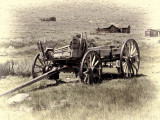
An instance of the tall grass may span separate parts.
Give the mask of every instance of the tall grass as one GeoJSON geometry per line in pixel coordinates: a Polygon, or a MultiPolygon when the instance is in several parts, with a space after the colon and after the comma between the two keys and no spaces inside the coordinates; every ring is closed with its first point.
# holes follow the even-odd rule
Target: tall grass
{"type": "MultiPolygon", "coordinates": [[[[154,85],[145,76],[140,78],[132,79],[128,80],[124,79],[119,79],[108,81],[103,81],[103,83],[99,85],[92,86],[88,86],[80,83],[68,83],[64,84],[54,85],[54,83],[49,83],[51,86],[45,87],[49,84],[37,84],[37,89],[34,91],[30,91],[32,87],[31,85],[23,91],[29,93],[32,99],[29,101],[25,101],[19,104],[16,108],[18,108],[21,106],[25,106],[27,110],[27,108],[33,108],[30,112],[23,115],[24,119],[29,119],[40,120],[44,119],[49,120],[109,120],[114,120],[116,119],[121,120],[125,120],[132,118],[136,119],[138,114],[136,113],[147,115],[147,111],[144,110],[148,104],[151,104],[150,101],[155,98],[154,92],[156,89],[154,85]],[[41,89],[41,86],[44,86],[44,89],[41,89]]],[[[22,119],[22,115],[19,119],[16,115],[12,118],[18,120],[22,119]]]]}
{"type": "Polygon", "coordinates": [[[0,63],[0,77],[10,75],[16,75],[20,76],[27,77],[31,76],[31,68],[32,64],[31,62],[24,59],[19,61],[14,62],[13,60],[8,61],[4,63],[0,63]]]}
{"type": "Polygon", "coordinates": [[[0,66],[0,78],[2,76],[6,76],[12,74],[14,74],[14,70],[13,65],[14,67],[14,62],[12,61],[8,61],[4,63],[1,63],[0,66]]]}

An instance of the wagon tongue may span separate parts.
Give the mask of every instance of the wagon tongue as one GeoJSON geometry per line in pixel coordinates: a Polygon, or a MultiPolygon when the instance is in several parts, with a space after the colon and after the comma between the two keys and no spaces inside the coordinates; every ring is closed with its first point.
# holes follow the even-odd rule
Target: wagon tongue
{"type": "Polygon", "coordinates": [[[0,97],[4,96],[8,94],[16,91],[23,88],[28,86],[41,80],[44,78],[48,77],[54,74],[62,69],[65,69],[63,67],[61,68],[56,68],[56,67],[50,71],[45,73],[42,75],[35,78],[30,81],[23,84],[17,87],[6,92],[2,94],[0,94],[0,97]]]}

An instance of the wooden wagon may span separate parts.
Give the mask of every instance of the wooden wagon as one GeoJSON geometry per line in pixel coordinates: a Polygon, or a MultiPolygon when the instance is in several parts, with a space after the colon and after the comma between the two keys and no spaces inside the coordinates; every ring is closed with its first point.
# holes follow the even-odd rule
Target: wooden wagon
{"type": "Polygon", "coordinates": [[[32,72],[33,78],[37,77],[52,70],[53,74],[48,75],[48,79],[59,79],[59,73],[62,72],[74,72],[76,76],[79,76],[82,82],[88,84],[98,83],[101,82],[102,68],[105,67],[116,67],[119,73],[124,77],[132,77],[136,75],[137,75],[139,69],[140,61],[140,54],[138,45],[136,41],[132,39],[125,41],[121,47],[115,45],[111,45],[109,49],[107,49],[103,46],[93,47],[88,47],[87,44],[87,39],[86,34],[81,34],[74,36],[69,45],[56,49],[54,44],[52,48],[49,48],[41,43],[41,42],[38,43],[38,47],[40,51],[41,52],[36,55],[32,68],[32,72]],[[115,66],[113,66],[113,63],[115,63],[115,66]]]}

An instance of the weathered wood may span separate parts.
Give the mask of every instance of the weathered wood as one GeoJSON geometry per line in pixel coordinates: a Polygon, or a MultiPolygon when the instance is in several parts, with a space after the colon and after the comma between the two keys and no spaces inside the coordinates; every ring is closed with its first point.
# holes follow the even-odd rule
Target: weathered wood
{"type": "Polygon", "coordinates": [[[61,47],[54,50],[55,51],[56,51],[69,48],[70,46],[71,45],[68,45],[61,47]]]}
{"type": "Polygon", "coordinates": [[[120,48],[115,48],[113,49],[112,50],[112,55],[116,55],[120,54],[121,50],[120,48]]]}
{"type": "Polygon", "coordinates": [[[160,31],[158,30],[151,29],[147,29],[147,31],[145,31],[145,36],[148,37],[156,37],[160,36],[160,31]]]}
{"type": "Polygon", "coordinates": [[[88,52],[90,50],[96,50],[105,49],[105,46],[98,46],[96,47],[88,48],[88,52]]]}
{"type": "Polygon", "coordinates": [[[107,57],[111,55],[111,51],[112,51],[112,55],[114,55],[112,56],[120,54],[121,50],[120,48],[112,48],[112,50],[110,49],[105,49],[105,47],[103,46],[99,46],[97,47],[89,48],[89,50],[97,51],[97,54],[98,52],[101,58],[107,57]]]}
{"type": "Polygon", "coordinates": [[[51,17],[47,18],[40,18],[41,21],[49,21],[47,22],[52,21],[56,21],[56,17],[51,17]]]}
{"type": "Polygon", "coordinates": [[[23,84],[19,86],[4,93],[0,95],[0,97],[4,96],[8,94],[16,91],[23,88],[28,86],[41,80],[44,78],[48,77],[52,75],[58,71],[62,69],[63,68],[57,68],[59,69],[54,69],[46,73],[45,73],[42,75],[33,79],[30,81],[23,84]]]}
{"type": "Polygon", "coordinates": [[[96,32],[97,34],[102,33],[130,33],[130,27],[131,29],[130,24],[128,27],[124,28],[120,28],[113,25],[109,26],[111,27],[105,28],[99,28],[99,26],[96,30],[96,32]]]}

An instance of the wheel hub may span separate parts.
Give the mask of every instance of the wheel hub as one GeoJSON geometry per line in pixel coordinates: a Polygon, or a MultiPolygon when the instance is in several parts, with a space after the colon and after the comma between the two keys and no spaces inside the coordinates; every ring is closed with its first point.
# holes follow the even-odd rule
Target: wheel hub
{"type": "Polygon", "coordinates": [[[128,58],[127,56],[126,62],[130,63],[134,63],[135,61],[135,57],[129,56],[128,58]]]}
{"type": "Polygon", "coordinates": [[[93,68],[89,68],[87,73],[91,74],[95,74],[97,71],[97,70],[93,68]]]}
{"type": "Polygon", "coordinates": [[[92,68],[89,68],[87,73],[92,73],[92,71],[93,73],[92,68]]]}
{"type": "Polygon", "coordinates": [[[44,73],[48,72],[52,70],[52,67],[50,66],[45,66],[43,70],[44,73]]]}

